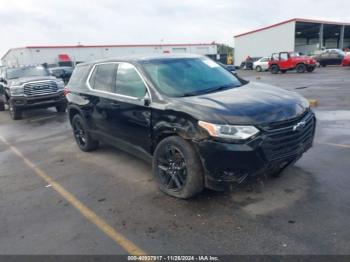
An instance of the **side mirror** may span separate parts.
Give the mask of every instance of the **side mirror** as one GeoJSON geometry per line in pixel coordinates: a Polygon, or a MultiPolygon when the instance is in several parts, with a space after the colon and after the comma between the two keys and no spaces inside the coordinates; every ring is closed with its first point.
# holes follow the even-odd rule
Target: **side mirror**
{"type": "Polygon", "coordinates": [[[145,106],[149,106],[151,103],[151,101],[149,93],[146,91],[146,93],[143,99],[144,103],[145,106]]]}

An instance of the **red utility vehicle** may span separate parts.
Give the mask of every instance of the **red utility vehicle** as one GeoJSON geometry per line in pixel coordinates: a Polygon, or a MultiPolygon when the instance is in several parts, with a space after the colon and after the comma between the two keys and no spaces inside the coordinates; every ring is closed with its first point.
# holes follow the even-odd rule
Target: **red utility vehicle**
{"type": "Polygon", "coordinates": [[[346,56],[345,56],[342,62],[342,66],[350,66],[350,54],[346,56]]]}
{"type": "Polygon", "coordinates": [[[276,53],[272,54],[271,58],[269,61],[269,69],[272,74],[276,74],[280,72],[285,73],[290,70],[295,70],[299,73],[309,72],[313,72],[316,67],[317,62],[316,61],[316,60],[310,57],[306,56],[302,56],[298,53],[294,52],[279,52],[281,53],[276,53]]]}

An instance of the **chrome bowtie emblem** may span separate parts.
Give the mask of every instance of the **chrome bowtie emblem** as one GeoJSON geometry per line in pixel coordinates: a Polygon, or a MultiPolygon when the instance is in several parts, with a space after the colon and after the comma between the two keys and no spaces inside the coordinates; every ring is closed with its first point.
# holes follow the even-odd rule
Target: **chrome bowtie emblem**
{"type": "Polygon", "coordinates": [[[293,131],[299,131],[303,129],[305,127],[306,123],[305,121],[302,121],[293,126],[293,131]]]}

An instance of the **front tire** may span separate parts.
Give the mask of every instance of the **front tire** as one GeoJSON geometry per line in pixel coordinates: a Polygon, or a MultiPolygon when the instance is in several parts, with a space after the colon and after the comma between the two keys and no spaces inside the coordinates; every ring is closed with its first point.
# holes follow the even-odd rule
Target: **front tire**
{"type": "Polygon", "coordinates": [[[9,103],[9,113],[12,120],[20,120],[22,117],[22,111],[12,104],[11,100],[9,103]]]}
{"type": "Polygon", "coordinates": [[[87,127],[86,123],[82,117],[78,114],[73,117],[72,122],[73,133],[77,144],[80,149],[85,152],[89,152],[97,149],[99,145],[99,141],[93,139],[89,133],[87,127]]]}
{"type": "Polygon", "coordinates": [[[56,111],[59,113],[65,113],[67,108],[67,105],[65,104],[60,104],[56,105],[56,111]]]}
{"type": "Polygon", "coordinates": [[[305,73],[306,69],[307,69],[305,65],[306,64],[298,64],[296,68],[297,73],[305,73]]]}
{"type": "Polygon", "coordinates": [[[2,101],[0,101],[0,111],[5,111],[5,103],[2,101]]]}
{"type": "Polygon", "coordinates": [[[257,66],[256,69],[257,72],[262,72],[262,70],[261,66],[257,66]]]}
{"type": "Polygon", "coordinates": [[[153,173],[161,191],[171,196],[179,198],[186,199],[193,197],[201,192],[204,187],[204,181],[202,164],[197,153],[192,145],[187,141],[177,136],[172,136],[167,138],[166,138],[159,143],[155,150],[153,158],[153,173]]]}

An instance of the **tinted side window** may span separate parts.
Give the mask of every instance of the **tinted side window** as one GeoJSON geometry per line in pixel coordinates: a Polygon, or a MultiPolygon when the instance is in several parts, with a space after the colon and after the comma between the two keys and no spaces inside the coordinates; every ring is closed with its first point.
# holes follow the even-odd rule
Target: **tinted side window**
{"type": "Polygon", "coordinates": [[[118,67],[116,83],[116,93],[119,94],[138,98],[142,98],[144,97],[146,92],[146,88],[141,78],[138,74],[134,67],[130,64],[126,63],[121,63],[118,67]]]}
{"type": "Polygon", "coordinates": [[[113,93],[115,92],[115,81],[117,64],[111,63],[109,64],[105,64],[97,65],[94,70],[89,81],[91,88],[102,91],[113,93]]]}
{"type": "Polygon", "coordinates": [[[86,71],[88,68],[88,66],[77,66],[74,70],[72,75],[68,84],[71,86],[80,86],[84,84],[86,77],[86,71]]]}

